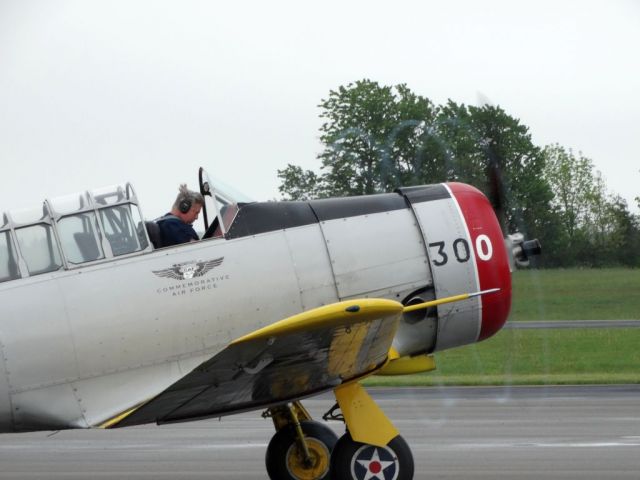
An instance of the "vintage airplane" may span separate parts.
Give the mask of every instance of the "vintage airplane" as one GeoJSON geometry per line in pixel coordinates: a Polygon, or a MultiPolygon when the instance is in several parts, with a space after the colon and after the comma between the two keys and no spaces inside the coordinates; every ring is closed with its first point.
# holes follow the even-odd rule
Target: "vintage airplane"
{"type": "Polygon", "coordinates": [[[252,203],[236,201],[212,183],[201,168],[200,189],[206,195],[205,230],[202,241],[166,248],[153,247],[153,224],[145,223],[131,184],[46,201],[36,210],[4,214],[0,227],[0,432],[16,432],[78,428],[113,428],[149,423],[181,422],[259,409],[272,418],[276,431],[267,449],[266,466],[271,479],[412,479],[413,459],[407,443],[358,382],[371,374],[407,374],[434,369],[433,352],[481,341],[496,333],[506,321],[511,301],[510,262],[525,262],[538,246],[519,237],[505,240],[488,200],[474,187],[457,183],[401,188],[396,193],[308,201],[252,203]],[[325,423],[313,421],[299,399],[332,389],[337,402],[324,418],[345,420],[347,432],[339,439],[325,423]]]}

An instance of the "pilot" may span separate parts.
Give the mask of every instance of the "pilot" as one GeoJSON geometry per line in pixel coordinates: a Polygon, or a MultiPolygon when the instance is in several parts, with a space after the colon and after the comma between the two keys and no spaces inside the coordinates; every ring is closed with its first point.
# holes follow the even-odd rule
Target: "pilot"
{"type": "Polygon", "coordinates": [[[185,184],[181,184],[179,188],[179,193],[170,212],[156,220],[160,231],[160,236],[163,247],[189,242],[198,241],[199,238],[192,225],[197,218],[204,204],[204,198],[200,193],[189,190],[185,184]]]}

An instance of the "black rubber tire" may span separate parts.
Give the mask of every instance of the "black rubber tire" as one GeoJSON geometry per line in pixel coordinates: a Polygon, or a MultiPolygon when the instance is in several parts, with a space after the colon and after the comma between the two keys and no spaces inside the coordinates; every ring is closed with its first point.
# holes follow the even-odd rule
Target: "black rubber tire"
{"type": "MultiPolygon", "coordinates": [[[[299,480],[310,477],[297,476],[295,471],[291,471],[290,464],[291,460],[290,456],[295,452],[296,444],[295,429],[291,426],[287,426],[276,433],[272,438],[267,448],[265,460],[267,472],[271,480],[299,480]]],[[[320,461],[326,462],[326,470],[321,467],[322,473],[312,478],[319,480],[328,480],[330,472],[330,459],[331,453],[337,441],[338,437],[332,429],[323,423],[312,421],[303,421],[300,426],[312,449],[324,445],[326,452],[320,452],[323,457],[320,461]]]]}
{"type": "Polygon", "coordinates": [[[362,480],[366,475],[368,467],[380,480],[412,480],[414,475],[414,465],[413,456],[409,447],[405,440],[399,435],[390,441],[386,448],[382,448],[354,441],[348,432],[339,439],[334,448],[331,459],[331,480],[362,480]],[[366,466],[367,461],[371,462],[366,466]]]}

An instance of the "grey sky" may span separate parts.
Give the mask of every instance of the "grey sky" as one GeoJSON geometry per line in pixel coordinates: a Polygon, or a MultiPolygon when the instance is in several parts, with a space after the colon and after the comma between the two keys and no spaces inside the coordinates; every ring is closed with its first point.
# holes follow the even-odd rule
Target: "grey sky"
{"type": "Polygon", "coordinates": [[[276,170],[290,163],[317,168],[319,113],[317,105],[333,88],[366,77],[384,84],[407,83],[412,90],[440,104],[448,99],[476,105],[483,96],[529,126],[536,144],[560,143],[593,159],[612,191],[626,197],[631,207],[640,191],[638,144],[640,133],[640,1],[537,1],[368,2],[326,1],[307,5],[303,2],[110,1],[0,1],[0,211],[38,204],[41,199],[129,180],[136,186],[145,215],[151,218],[168,211],[181,181],[195,188],[200,165],[257,200],[278,198],[276,170]]]}

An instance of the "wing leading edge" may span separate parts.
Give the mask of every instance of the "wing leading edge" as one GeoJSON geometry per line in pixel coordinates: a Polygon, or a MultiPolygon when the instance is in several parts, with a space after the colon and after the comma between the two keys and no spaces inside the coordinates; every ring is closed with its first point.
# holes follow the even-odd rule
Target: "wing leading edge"
{"type": "Polygon", "coordinates": [[[145,404],[104,424],[108,428],[150,423],[168,423],[224,415],[266,407],[334,388],[345,382],[367,375],[385,364],[403,309],[402,304],[391,300],[379,299],[360,299],[341,302],[318,308],[287,318],[235,340],[227,348],[198,367],[145,404]]]}

